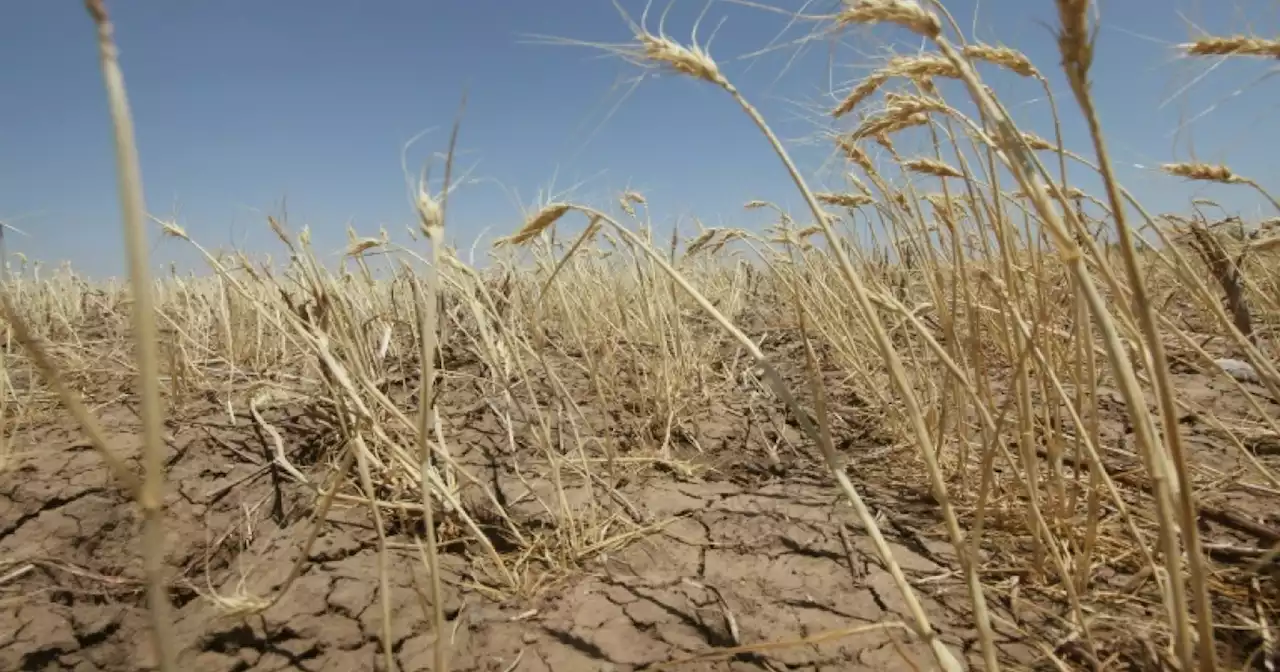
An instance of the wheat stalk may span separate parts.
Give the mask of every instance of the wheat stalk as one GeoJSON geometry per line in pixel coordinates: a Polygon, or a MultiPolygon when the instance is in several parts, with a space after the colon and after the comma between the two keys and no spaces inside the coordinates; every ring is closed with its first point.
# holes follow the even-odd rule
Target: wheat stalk
{"type": "Polygon", "coordinates": [[[132,120],[113,35],[113,27],[101,0],[85,0],[85,6],[96,25],[100,60],[114,132],[117,175],[133,299],[133,335],[140,391],[143,444],[144,479],[139,490],[138,502],[144,517],[143,556],[156,662],[162,672],[175,672],[177,655],[172,626],[173,622],[164,565],[164,489],[165,453],[159,385],[160,372],[156,343],[155,311],[144,226],[145,202],[132,120]]]}

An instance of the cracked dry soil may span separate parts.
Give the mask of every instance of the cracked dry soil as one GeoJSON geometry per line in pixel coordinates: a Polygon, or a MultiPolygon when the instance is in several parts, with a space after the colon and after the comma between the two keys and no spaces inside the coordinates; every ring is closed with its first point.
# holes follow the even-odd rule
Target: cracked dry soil
{"type": "MultiPolygon", "coordinates": [[[[691,478],[654,471],[650,480],[634,480],[623,493],[645,519],[656,522],[656,532],[584,564],[581,570],[526,598],[498,601],[468,586],[469,566],[461,554],[442,554],[452,670],[632,670],[695,656],[713,648],[790,639],[906,618],[905,606],[850,510],[820,476],[788,482],[735,478],[691,478]]],[[[207,597],[210,593],[272,595],[285,579],[309,529],[309,495],[289,482],[277,483],[253,431],[210,415],[182,424],[169,441],[166,545],[182,670],[193,672],[261,670],[382,670],[377,540],[365,510],[334,508],[303,573],[278,604],[259,616],[226,617],[207,597]]],[[[69,423],[28,432],[15,467],[0,477],[0,670],[134,670],[152,666],[138,544],[141,521],[137,509],[110,481],[100,460],[69,423]]],[[[929,669],[928,651],[901,631],[873,629],[820,643],[687,663],[680,670],[876,670],[900,668],[904,655],[929,669]]],[[[389,572],[393,649],[399,670],[431,670],[434,639],[423,600],[425,572],[408,536],[390,535],[389,572]]],[[[897,554],[911,578],[946,577],[950,548],[931,541],[927,549],[895,544],[897,554]]],[[[958,654],[974,648],[963,617],[929,597],[924,606],[958,654]]],[[[137,420],[125,409],[109,409],[103,416],[117,446],[137,445],[128,433],[137,420]]]]}
{"type": "MultiPolygon", "coordinates": [[[[475,586],[481,580],[470,554],[446,548],[441,557],[451,670],[641,670],[742,644],[791,641],[843,630],[857,630],[839,637],[671,665],[678,670],[886,670],[934,668],[927,649],[904,631],[875,625],[909,620],[905,604],[851,509],[813,461],[778,476],[744,432],[711,422],[698,437],[712,468],[693,476],[663,468],[638,471],[620,491],[652,531],[623,546],[592,556],[569,574],[555,574],[525,596],[500,599],[475,586]]],[[[272,470],[262,439],[246,421],[233,424],[209,407],[170,424],[165,546],[183,672],[384,670],[377,539],[366,508],[334,506],[300,576],[277,604],[258,616],[226,617],[207,596],[274,595],[288,574],[310,528],[311,495],[272,470]]],[[[18,438],[16,462],[0,476],[0,670],[132,670],[153,668],[139,556],[140,517],[73,426],[65,422],[32,429],[18,438]]],[[[941,638],[968,668],[983,667],[969,605],[956,562],[922,480],[902,470],[911,458],[871,446],[849,468],[941,638]]],[[[435,634],[429,624],[424,566],[409,534],[393,524],[389,530],[388,572],[392,646],[398,671],[432,670],[435,634]]],[[[991,590],[989,598],[1002,663],[1013,669],[1041,669],[1045,662],[1035,643],[1060,639],[1060,632],[991,590]],[[1023,634],[1005,628],[1019,622],[1023,634]]],[[[493,420],[454,415],[455,446],[471,446],[460,459],[481,474],[501,432],[493,420]]],[[[295,462],[317,477],[326,472],[305,428],[281,419],[295,462]]],[[[110,406],[100,414],[116,446],[137,446],[136,417],[126,406],[110,406]]],[[[1212,441],[1196,439],[1222,471],[1237,468],[1212,441]]],[[[1200,379],[1189,391],[1216,405],[1228,396],[1200,379]]],[[[1123,586],[1130,576],[1119,566],[1099,569],[1099,578],[1123,586]]],[[[536,516],[531,507],[507,487],[513,515],[536,516]]],[[[1124,427],[1112,422],[1107,432],[1123,437],[1124,427]]]]}

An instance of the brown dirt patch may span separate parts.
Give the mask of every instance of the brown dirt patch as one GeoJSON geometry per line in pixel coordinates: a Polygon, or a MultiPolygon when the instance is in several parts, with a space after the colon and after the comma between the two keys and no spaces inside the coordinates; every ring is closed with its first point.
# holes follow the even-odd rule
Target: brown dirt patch
{"type": "MultiPolygon", "coordinates": [[[[785,474],[762,458],[761,445],[795,429],[754,430],[740,404],[728,403],[699,423],[689,436],[703,452],[681,449],[703,469],[631,469],[612,513],[649,532],[586,557],[570,572],[528,570],[532,583],[526,594],[499,599],[475,585],[486,581],[474,547],[446,547],[443,559],[451,666],[456,670],[645,670],[736,645],[792,641],[792,645],[689,662],[674,670],[868,670],[933,668],[927,649],[906,632],[876,625],[909,620],[904,603],[854,515],[806,448],[785,456],[785,474]],[[843,630],[852,631],[812,645],[796,641],[843,630]]],[[[264,441],[246,416],[232,421],[209,405],[195,404],[170,423],[167,553],[183,669],[193,672],[381,669],[382,610],[378,590],[377,540],[366,509],[335,506],[300,577],[278,605],[262,614],[244,618],[222,616],[207,593],[270,595],[282,585],[309,529],[312,495],[271,468],[264,441]]],[[[18,439],[19,460],[0,483],[0,670],[118,670],[148,668],[151,660],[138,552],[139,516],[71,425],[62,422],[32,429],[18,439]]],[[[851,458],[849,469],[943,639],[968,666],[982,667],[969,606],[955,559],[910,449],[878,442],[873,429],[844,424],[840,441],[851,458]]],[[[1001,576],[1001,554],[992,553],[986,578],[1003,662],[1013,669],[1044,669],[1044,645],[1069,660],[1073,654],[1060,623],[1069,615],[1060,598],[1025,575],[1001,576]]],[[[508,465],[502,429],[474,398],[455,393],[443,417],[472,473],[490,476],[520,522],[551,536],[567,533],[544,520],[529,495],[545,493],[546,479],[517,480],[508,465]]],[[[430,670],[434,638],[426,608],[425,573],[407,524],[391,516],[388,574],[395,662],[400,670],[430,670]]],[[[1187,420],[1188,437],[1202,463],[1239,482],[1214,482],[1206,504],[1269,530],[1280,526],[1264,495],[1246,486],[1241,458],[1205,423],[1187,420]]],[[[1143,655],[1124,619],[1152,618],[1157,605],[1135,598],[1132,606],[1100,620],[1096,632],[1114,657],[1111,669],[1138,669],[1143,655]]],[[[281,408],[271,418],[288,435],[290,456],[318,478],[327,472],[325,436],[301,414],[281,408]]],[[[1221,418],[1248,416],[1228,384],[1194,372],[1179,373],[1188,395],[1221,418]]],[[[1223,549],[1266,546],[1231,521],[1205,520],[1206,542],[1223,549]]],[[[122,450],[136,445],[136,415],[118,402],[100,413],[122,450]]],[[[1249,599],[1230,575],[1242,561],[1218,558],[1217,600],[1249,599]]],[[[1101,562],[1095,580],[1123,586],[1132,578],[1132,561],[1101,562]]],[[[1126,431],[1117,419],[1106,430],[1121,441],[1126,431]]],[[[1276,454],[1261,449],[1258,457],[1276,468],[1276,454]]],[[[1227,648],[1249,649],[1247,633],[1227,648]]]]}

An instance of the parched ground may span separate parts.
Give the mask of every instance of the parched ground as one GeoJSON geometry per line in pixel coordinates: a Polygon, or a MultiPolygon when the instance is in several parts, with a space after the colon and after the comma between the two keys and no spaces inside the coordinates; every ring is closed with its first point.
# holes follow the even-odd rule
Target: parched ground
{"type": "MultiPolygon", "coordinates": [[[[454,670],[638,670],[669,664],[679,670],[879,670],[934,669],[927,648],[894,622],[910,622],[908,610],[855,515],[813,457],[784,456],[786,470],[771,469],[758,444],[771,434],[750,429],[748,414],[728,405],[696,429],[701,454],[686,447],[693,468],[633,468],[612,505],[577,510],[629,538],[553,564],[520,557],[496,534],[496,543],[522,571],[523,590],[498,596],[478,550],[458,541],[442,549],[450,662],[454,670]]],[[[208,403],[191,407],[169,423],[167,553],[183,672],[383,670],[378,542],[366,508],[336,503],[300,575],[277,604],[258,616],[227,617],[208,596],[273,595],[285,581],[310,529],[311,495],[270,465],[267,442],[247,414],[234,419],[208,403]]],[[[60,422],[31,429],[16,439],[17,461],[0,479],[0,670],[131,670],[149,667],[151,656],[139,559],[140,518],[72,424],[60,422]]],[[[958,565],[912,451],[851,430],[842,440],[852,478],[871,508],[932,622],[965,665],[982,667],[958,565]]],[[[1261,576],[1263,595],[1252,597],[1235,576],[1280,525],[1273,498],[1253,485],[1242,459],[1210,425],[1190,417],[1185,422],[1192,449],[1214,470],[1203,477],[1206,506],[1224,517],[1203,520],[1206,542],[1217,548],[1217,599],[1241,602],[1229,612],[1251,613],[1274,588],[1274,578],[1261,576]]],[[[1084,668],[1079,648],[1060,628],[1068,613],[1059,593],[1007,568],[1016,548],[988,557],[984,569],[1003,663],[1015,669],[1051,669],[1044,648],[1084,668]]],[[[409,525],[389,513],[387,566],[394,659],[399,670],[431,670],[435,635],[430,625],[426,572],[409,525]]],[[[567,530],[533,524],[540,515],[529,496],[547,482],[513,478],[502,428],[473,398],[455,393],[442,413],[454,446],[478,472],[489,468],[514,517],[548,539],[564,539],[567,530]]],[[[1161,658],[1131,639],[1160,607],[1139,590],[1095,624],[1111,669],[1138,669],[1161,658]]],[[[270,411],[295,463],[318,479],[327,473],[323,432],[294,408],[270,411]]],[[[1186,369],[1177,374],[1189,397],[1223,418],[1250,414],[1228,381],[1186,369]]],[[[119,399],[98,411],[118,447],[136,451],[136,415],[119,399]]],[[[1101,552],[1094,580],[1112,593],[1132,584],[1134,558],[1101,552]]],[[[1224,651],[1256,649],[1257,632],[1224,624],[1224,651]]],[[[1122,446],[1126,429],[1117,419],[1106,431],[1122,446]]],[[[1257,457],[1276,469],[1275,453],[1259,443],[1257,457]]],[[[1115,399],[1107,399],[1106,410],[1120,418],[1115,399]]],[[[1104,527],[1118,525],[1108,509],[1104,527]]]]}
{"type": "MultiPolygon", "coordinates": [[[[526,600],[494,601],[479,591],[447,587],[452,665],[459,670],[632,670],[738,643],[793,639],[907,617],[904,605],[888,574],[880,568],[850,509],[820,477],[760,483],[672,476],[628,486],[630,503],[659,529],[526,600]]],[[[302,498],[289,496],[283,526],[262,515],[251,532],[245,529],[252,508],[275,505],[270,475],[245,458],[262,451],[189,429],[179,432],[169,461],[173,495],[168,498],[168,560],[195,588],[176,589],[177,625],[186,670],[379,669],[381,623],[376,536],[360,510],[335,513],[360,522],[329,524],[313,550],[308,568],[279,604],[260,617],[226,618],[196,591],[205,589],[206,574],[228,577],[217,588],[229,595],[242,574],[252,592],[271,595],[289,572],[307,529],[307,516],[287,510],[302,498]]],[[[8,570],[26,570],[5,582],[0,624],[0,668],[30,670],[124,670],[150,658],[137,555],[140,520],[135,507],[109,484],[99,459],[68,426],[39,431],[36,450],[2,481],[0,549],[8,570]]],[[[691,666],[686,669],[771,669],[872,669],[894,667],[900,659],[889,632],[874,630],[825,643],[691,666]]],[[[433,638],[421,598],[426,591],[421,559],[411,548],[390,550],[394,649],[403,670],[430,669],[433,638]]],[[[947,578],[948,544],[930,543],[917,551],[896,543],[895,552],[912,578],[947,578]]],[[[895,631],[899,648],[925,665],[927,652],[895,631]]],[[[942,603],[925,600],[926,609],[939,626],[952,620],[942,603]]],[[[446,554],[444,562],[455,578],[469,573],[460,556],[446,554]]],[[[960,627],[947,639],[960,650],[967,644],[968,632],[960,627]]]]}

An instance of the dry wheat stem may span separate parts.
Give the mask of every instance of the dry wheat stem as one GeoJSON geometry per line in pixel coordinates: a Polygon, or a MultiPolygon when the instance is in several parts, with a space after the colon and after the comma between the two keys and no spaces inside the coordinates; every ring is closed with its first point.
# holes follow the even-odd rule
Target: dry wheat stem
{"type": "Polygon", "coordinates": [[[384,664],[389,671],[395,669],[395,661],[393,647],[391,597],[388,564],[386,535],[380,508],[372,503],[376,501],[376,494],[369,466],[370,451],[361,434],[357,429],[352,444],[352,451],[355,455],[360,483],[369,501],[377,537],[378,572],[379,582],[379,602],[382,619],[381,635],[384,664]]]}
{"type": "MultiPolygon", "coordinates": [[[[944,37],[935,40],[941,50],[960,68],[971,95],[995,124],[999,139],[998,144],[1006,153],[1008,164],[1023,190],[1030,194],[1042,221],[1056,240],[1062,260],[1079,280],[1080,287],[1102,333],[1108,356],[1119,379],[1121,392],[1132,411],[1134,428],[1151,474],[1156,502],[1162,518],[1161,533],[1162,549],[1174,577],[1181,557],[1176,538],[1177,522],[1173,509],[1170,490],[1179,486],[1169,483],[1170,469],[1167,456],[1155,438],[1155,431],[1150,417],[1145,411],[1144,398],[1138,385],[1134,372],[1111,316],[1092,282],[1075,241],[1066,232],[1066,228],[1039,179],[1034,158],[1024,153],[1020,135],[998,105],[993,101],[963,58],[944,37]]],[[[1183,593],[1177,583],[1173,582],[1170,610],[1184,627],[1182,632],[1190,631],[1183,593]]]]}
{"type": "MultiPolygon", "coordinates": [[[[1199,536],[1198,514],[1185,451],[1179,430],[1178,413],[1164,345],[1145,282],[1140,270],[1132,238],[1116,184],[1088,80],[1092,45],[1086,41],[1088,1],[1084,0],[1057,0],[1063,26],[1060,47],[1070,83],[1088,123],[1095,146],[1099,166],[1115,223],[1138,317],[1150,348],[1151,370],[1178,485],[1175,490],[1181,509],[1181,531],[1190,572],[1191,589],[1196,608],[1199,639],[1199,664],[1202,672],[1212,672],[1217,668],[1212,608],[1208,592],[1208,578],[1199,536]]],[[[1189,624],[1184,614],[1179,614],[1175,624],[1178,651],[1185,670],[1191,667],[1189,624]]],[[[1170,565],[1175,609],[1182,606],[1178,601],[1178,591],[1181,581],[1176,563],[1170,565]]]]}
{"type": "MultiPolygon", "coordinates": [[[[427,430],[440,424],[435,405],[435,375],[439,335],[438,298],[442,240],[445,223],[445,204],[450,187],[450,177],[454,148],[460,124],[461,106],[466,106],[464,96],[451,136],[444,184],[439,208],[423,184],[419,184],[417,206],[422,229],[428,240],[432,259],[427,272],[427,295],[424,301],[417,281],[411,284],[415,310],[419,317],[419,364],[422,369],[419,390],[419,404],[417,430],[420,486],[427,539],[425,552],[426,568],[430,577],[432,623],[436,636],[433,648],[434,669],[444,672],[448,671],[447,652],[444,635],[445,621],[435,518],[435,506],[432,497],[431,477],[434,471],[431,461],[432,451],[427,430]]],[[[438,440],[441,451],[447,454],[443,440],[438,440]]]]}
{"type": "Polygon", "coordinates": [[[86,0],[85,4],[96,25],[100,60],[114,132],[116,168],[133,300],[133,334],[137,363],[141,402],[144,474],[138,501],[144,515],[143,556],[156,662],[162,672],[175,672],[177,655],[164,563],[164,464],[165,450],[160,403],[159,376],[154,303],[144,227],[145,203],[132,121],[113,36],[113,29],[101,0],[86,0]]]}

